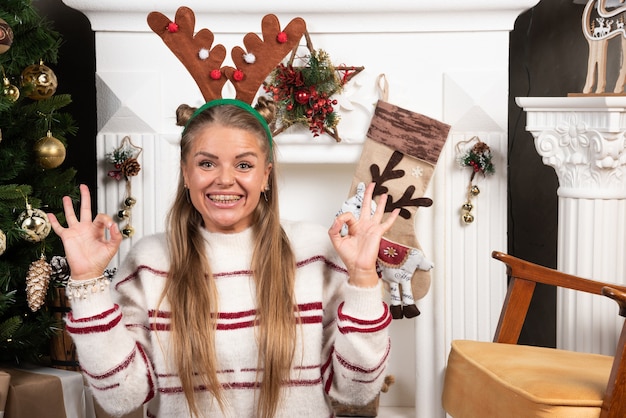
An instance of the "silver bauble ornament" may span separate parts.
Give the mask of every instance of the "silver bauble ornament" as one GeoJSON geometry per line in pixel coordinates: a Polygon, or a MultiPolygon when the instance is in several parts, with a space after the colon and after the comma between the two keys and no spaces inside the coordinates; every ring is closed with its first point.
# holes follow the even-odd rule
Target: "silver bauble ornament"
{"type": "Polygon", "coordinates": [[[27,203],[26,210],[20,214],[16,223],[20,231],[22,238],[30,242],[40,242],[47,237],[51,230],[51,225],[45,212],[39,209],[33,209],[31,205],[27,203]]]}

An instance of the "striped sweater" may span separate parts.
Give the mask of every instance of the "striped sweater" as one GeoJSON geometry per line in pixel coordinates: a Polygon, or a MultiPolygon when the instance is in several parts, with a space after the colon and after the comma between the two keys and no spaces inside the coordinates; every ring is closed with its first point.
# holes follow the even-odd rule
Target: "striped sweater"
{"type": "MultiPolygon", "coordinates": [[[[383,302],[380,282],[375,288],[359,288],[347,284],[347,271],[332,247],[326,231],[320,227],[303,223],[283,223],[295,253],[297,264],[295,292],[303,326],[298,326],[298,337],[290,381],[286,383],[277,417],[332,417],[331,398],[345,404],[365,404],[374,398],[381,388],[390,348],[387,328],[391,320],[387,305],[383,302]]],[[[167,243],[162,233],[142,239],[135,245],[117,272],[109,291],[94,293],[87,298],[72,300],[72,312],[66,316],[67,329],[74,339],[83,372],[99,404],[111,414],[122,415],[147,403],[147,416],[165,418],[191,416],[174,365],[169,339],[169,304],[167,300],[157,306],[168,271],[167,243]]],[[[196,394],[205,417],[255,417],[258,373],[255,321],[255,286],[251,275],[252,229],[236,234],[204,233],[206,249],[219,293],[219,309],[216,339],[218,374],[224,389],[227,410],[221,411],[208,393],[199,387],[196,394]]]]}

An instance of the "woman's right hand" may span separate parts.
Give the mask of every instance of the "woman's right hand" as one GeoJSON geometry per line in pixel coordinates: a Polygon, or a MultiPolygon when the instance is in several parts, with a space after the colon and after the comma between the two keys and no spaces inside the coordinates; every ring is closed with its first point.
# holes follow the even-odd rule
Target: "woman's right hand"
{"type": "Polygon", "coordinates": [[[72,204],[71,198],[66,195],[63,199],[63,207],[68,226],[63,228],[54,214],[49,213],[48,217],[54,231],[62,240],[67,260],[71,270],[71,276],[73,280],[84,280],[101,276],[119,249],[122,237],[117,225],[109,215],[99,214],[92,220],[90,191],[86,185],[80,185],[80,193],[81,197],[79,219],[77,217],[72,204]],[[109,231],[108,238],[106,233],[107,229],[109,231]]]}

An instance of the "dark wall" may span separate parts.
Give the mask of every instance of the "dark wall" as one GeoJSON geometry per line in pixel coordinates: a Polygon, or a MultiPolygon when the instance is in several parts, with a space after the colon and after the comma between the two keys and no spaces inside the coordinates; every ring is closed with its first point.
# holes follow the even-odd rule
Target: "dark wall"
{"type": "MultiPolygon", "coordinates": [[[[72,98],[72,102],[65,110],[75,118],[78,129],[77,137],[68,138],[67,154],[64,166],[77,168],[76,181],[90,186],[91,190],[95,191],[96,185],[96,162],[95,139],[97,133],[96,114],[95,61],[95,37],[91,29],[89,20],[81,13],[67,6],[60,0],[36,0],[32,3],[40,14],[53,22],[53,28],[62,35],[63,43],[59,51],[58,64],[50,64],[58,79],[57,93],[70,94],[72,98]]],[[[96,208],[96,194],[92,193],[92,206],[96,208]]]]}
{"type": "MultiPolygon", "coordinates": [[[[533,137],[525,130],[526,114],[514,103],[517,96],[565,96],[571,92],[581,92],[586,74],[587,45],[579,26],[584,5],[574,4],[572,0],[543,0],[535,7],[519,16],[510,37],[509,162],[509,195],[508,250],[511,254],[550,267],[556,267],[557,245],[557,178],[553,168],[544,165],[534,147],[533,137]]],[[[64,5],[61,0],[35,0],[34,5],[55,24],[55,28],[64,35],[65,43],[61,48],[59,62],[54,69],[59,79],[59,92],[72,94],[74,102],[70,111],[78,121],[79,135],[68,147],[67,163],[79,170],[78,179],[95,189],[96,179],[95,139],[96,133],[95,63],[94,38],[88,19],[80,13],[64,5]]],[[[541,345],[555,346],[555,293],[553,288],[541,288],[534,300],[521,338],[523,342],[541,345]]],[[[609,87],[616,76],[616,62],[609,60],[609,87]]]]}
{"type": "MultiPolygon", "coordinates": [[[[556,267],[557,262],[558,182],[554,169],[543,164],[535,149],[533,137],[525,131],[526,115],[515,103],[515,96],[535,97],[566,96],[570,93],[582,93],[587,71],[588,46],[581,29],[581,20],[584,4],[576,4],[571,0],[543,0],[532,9],[519,16],[510,37],[509,155],[509,200],[508,245],[510,254],[550,267],[556,267]]],[[[522,342],[550,346],[555,346],[556,293],[553,287],[541,287],[536,294],[521,337],[522,342]]],[[[610,47],[607,86],[612,86],[617,75],[616,56],[610,47]]]]}

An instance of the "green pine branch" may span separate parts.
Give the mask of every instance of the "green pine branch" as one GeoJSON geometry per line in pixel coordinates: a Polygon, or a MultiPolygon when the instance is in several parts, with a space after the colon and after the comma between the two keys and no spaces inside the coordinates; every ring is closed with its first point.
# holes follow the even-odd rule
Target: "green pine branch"
{"type": "MultiPolygon", "coordinates": [[[[0,227],[6,237],[7,249],[0,256],[0,361],[39,361],[49,355],[50,338],[58,332],[62,324],[51,314],[46,305],[36,312],[32,312],[28,306],[26,295],[26,278],[29,266],[44,253],[49,260],[56,255],[64,256],[61,240],[52,232],[41,242],[32,242],[25,240],[16,221],[25,210],[27,202],[36,208],[55,213],[62,221],[62,197],[68,195],[77,201],[78,189],[75,183],[76,170],[64,164],[54,169],[44,169],[37,164],[33,145],[49,131],[69,149],[78,130],[74,118],[65,109],[72,101],[70,95],[58,94],[43,100],[34,100],[28,96],[35,86],[20,84],[20,77],[25,68],[41,61],[55,71],[51,65],[57,62],[58,50],[62,42],[61,35],[52,29],[52,24],[37,13],[30,0],[0,0],[0,18],[4,19],[13,30],[14,40],[8,51],[0,55],[0,66],[11,83],[20,89],[20,96],[15,102],[0,93],[0,129],[3,133],[0,148],[0,227]]],[[[53,293],[50,289],[48,296],[49,301],[53,293]]]]}

